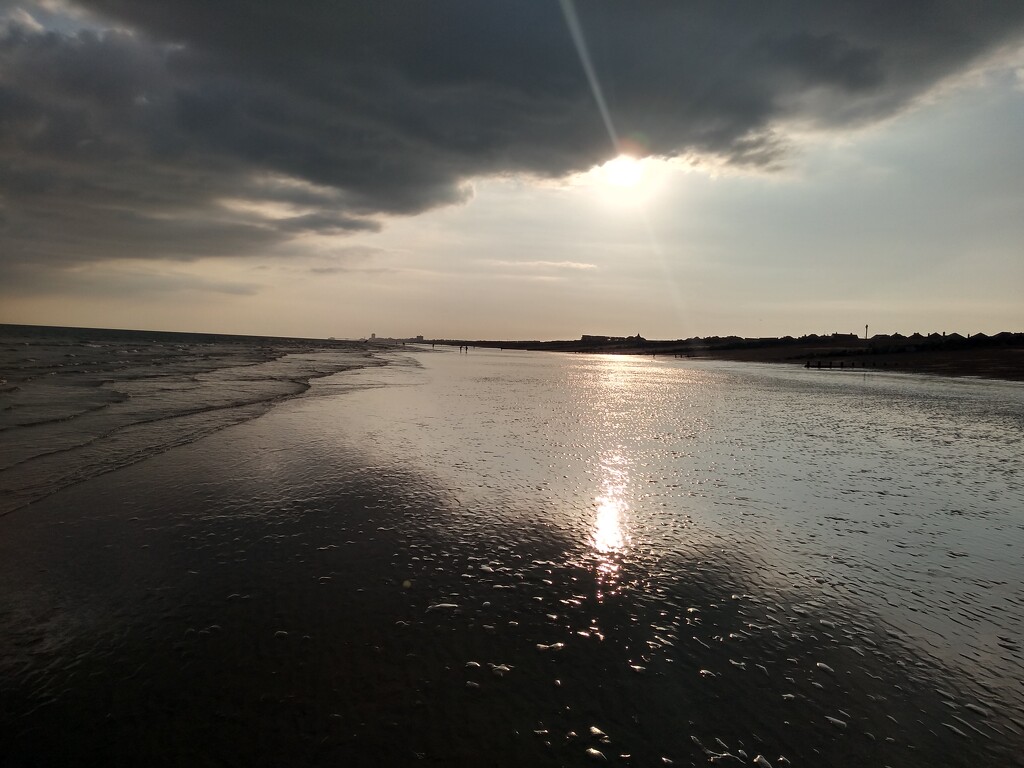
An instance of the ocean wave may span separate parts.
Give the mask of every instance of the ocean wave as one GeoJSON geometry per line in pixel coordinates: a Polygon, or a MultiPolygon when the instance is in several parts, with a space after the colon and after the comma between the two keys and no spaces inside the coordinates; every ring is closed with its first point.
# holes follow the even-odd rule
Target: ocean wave
{"type": "Polygon", "coordinates": [[[118,338],[115,332],[101,343],[75,329],[38,329],[37,339],[15,339],[0,350],[0,363],[8,376],[0,395],[0,516],[21,508],[64,488],[261,415],[278,403],[308,391],[312,379],[379,362],[357,352],[356,346],[281,339],[222,337],[212,343],[209,335],[176,334],[175,343],[118,338]]]}

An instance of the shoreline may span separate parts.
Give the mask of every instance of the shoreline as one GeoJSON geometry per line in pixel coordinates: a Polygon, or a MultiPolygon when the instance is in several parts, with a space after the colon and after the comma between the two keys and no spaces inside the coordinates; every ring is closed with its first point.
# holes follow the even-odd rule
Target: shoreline
{"type": "Polygon", "coordinates": [[[386,350],[355,343],[256,337],[215,337],[211,335],[15,326],[0,326],[0,338],[5,344],[0,360],[4,442],[0,449],[0,518],[38,502],[60,491],[265,414],[277,405],[306,395],[315,380],[339,373],[387,364],[386,350]]]}

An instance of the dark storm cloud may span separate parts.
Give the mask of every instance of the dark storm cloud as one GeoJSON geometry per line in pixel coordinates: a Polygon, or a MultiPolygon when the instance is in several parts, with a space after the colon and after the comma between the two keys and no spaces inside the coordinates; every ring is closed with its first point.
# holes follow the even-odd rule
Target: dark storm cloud
{"type": "MultiPolygon", "coordinates": [[[[54,21],[56,10],[28,1],[0,4],[0,125],[0,251],[9,263],[62,263],[116,256],[183,258],[272,252],[300,234],[373,230],[383,215],[406,215],[468,199],[466,180],[478,175],[523,172],[552,177],[587,168],[613,151],[558,2],[413,1],[143,0],[80,0],[94,20],[75,34],[54,21]],[[291,215],[259,216],[260,203],[287,207],[291,215]],[[23,11],[50,23],[41,31],[23,11]],[[222,204],[248,200],[249,208],[222,204]]],[[[836,130],[894,114],[932,86],[1022,33],[1024,2],[982,2],[717,2],[580,2],[576,9],[617,132],[634,151],[660,155],[709,154],[739,165],[772,166],[786,149],[779,123],[791,118],[836,130]]]]}

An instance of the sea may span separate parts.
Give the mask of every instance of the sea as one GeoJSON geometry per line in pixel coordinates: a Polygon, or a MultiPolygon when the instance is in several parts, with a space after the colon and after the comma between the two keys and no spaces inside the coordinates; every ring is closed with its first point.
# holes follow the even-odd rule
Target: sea
{"type": "Polygon", "coordinates": [[[373,348],[345,342],[0,326],[0,766],[96,765],[623,766],[1024,766],[1024,384],[1002,381],[699,360],[419,346],[373,348]]]}
{"type": "Polygon", "coordinates": [[[353,343],[279,338],[118,330],[0,325],[0,471],[2,475],[0,516],[71,485],[266,413],[274,404],[306,391],[312,379],[367,364],[366,356],[352,355],[353,343]]]}

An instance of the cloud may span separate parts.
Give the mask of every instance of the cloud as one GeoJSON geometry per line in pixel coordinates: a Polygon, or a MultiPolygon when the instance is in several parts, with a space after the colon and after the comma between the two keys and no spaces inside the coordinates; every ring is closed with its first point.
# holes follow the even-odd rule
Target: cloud
{"type": "Polygon", "coordinates": [[[14,8],[4,16],[0,18],[0,34],[8,35],[20,32],[39,33],[44,31],[44,27],[30,14],[22,8],[14,8]]]}
{"type": "Polygon", "coordinates": [[[497,266],[528,269],[553,269],[576,270],[584,271],[597,269],[596,265],[588,263],[575,262],[569,261],[513,261],[503,260],[491,262],[497,266]]]}
{"type": "MultiPolygon", "coordinates": [[[[5,12],[0,30],[0,260],[40,268],[119,257],[178,259],[284,253],[295,238],[375,230],[386,216],[408,215],[469,200],[473,177],[517,173],[552,178],[589,168],[614,153],[557,1],[498,4],[452,0],[425,3],[391,0],[290,4],[269,0],[79,0],[36,0],[5,12]],[[223,199],[297,208],[291,216],[268,216],[219,204],[223,199]]],[[[741,167],[774,168],[786,154],[788,123],[837,131],[889,117],[984,56],[1022,37],[1024,6],[1018,0],[893,2],[654,2],[625,3],[592,0],[577,7],[588,50],[619,136],[639,154],[714,158],[741,167]]]]}
{"type": "Polygon", "coordinates": [[[377,265],[377,261],[392,255],[389,251],[381,248],[359,245],[352,245],[340,248],[330,248],[321,253],[307,257],[305,261],[310,263],[301,265],[301,270],[315,275],[325,275],[359,273],[368,274],[386,274],[397,272],[393,267],[377,265]]]}
{"type": "Polygon", "coordinates": [[[228,296],[249,296],[258,294],[261,288],[256,283],[213,279],[192,274],[149,268],[145,265],[114,262],[54,268],[44,272],[22,265],[15,265],[8,270],[7,279],[0,288],[0,293],[12,297],[56,297],[73,294],[77,296],[109,299],[125,296],[160,299],[168,295],[201,294],[228,296]]]}
{"type": "Polygon", "coordinates": [[[319,212],[280,219],[277,223],[277,227],[285,232],[328,234],[339,234],[352,231],[379,231],[381,225],[375,221],[355,218],[332,212],[319,212]]]}

